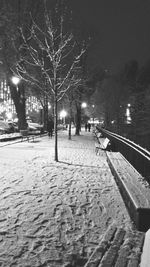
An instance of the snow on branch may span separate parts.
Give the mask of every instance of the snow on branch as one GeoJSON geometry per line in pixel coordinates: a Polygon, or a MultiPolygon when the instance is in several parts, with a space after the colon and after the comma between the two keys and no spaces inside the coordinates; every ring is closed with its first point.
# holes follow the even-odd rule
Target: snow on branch
{"type": "Polygon", "coordinates": [[[22,53],[21,63],[19,61],[16,67],[17,73],[24,80],[36,85],[39,88],[44,88],[41,90],[45,90],[43,84],[43,80],[47,86],[49,95],[53,94],[58,101],[64,96],[70,88],[78,86],[81,82],[82,78],[78,71],[81,67],[82,57],[86,50],[83,45],[80,46],[80,50],[74,37],[73,33],[68,30],[68,32],[63,31],[63,26],[64,20],[61,16],[60,25],[53,23],[57,22],[45,11],[44,22],[45,22],[44,26],[39,25],[32,19],[32,25],[30,29],[30,38],[27,39],[24,34],[21,28],[21,34],[23,43],[20,49],[22,53]],[[40,81],[42,76],[42,82],[40,81]]]}

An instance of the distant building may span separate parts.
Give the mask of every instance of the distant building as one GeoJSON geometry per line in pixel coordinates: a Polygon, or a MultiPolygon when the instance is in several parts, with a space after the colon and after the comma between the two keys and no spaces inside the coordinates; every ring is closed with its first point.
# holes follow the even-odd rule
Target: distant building
{"type": "MultiPolygon", "coordinates": [[[[5,79],[2,79],[0,82],[0,116],[3,117],[4,120],[12,119],[12,120],[16,118],[17,116],[15,106],[13,101],[11,97],[10,90],[9,86],[7,84],[5,79]]],[[[34,111],[37,112],[42,108],[40,103],[36,97],[34,96],[29,96],[26,100],[26,110],[27,114],[34,111]]]]}

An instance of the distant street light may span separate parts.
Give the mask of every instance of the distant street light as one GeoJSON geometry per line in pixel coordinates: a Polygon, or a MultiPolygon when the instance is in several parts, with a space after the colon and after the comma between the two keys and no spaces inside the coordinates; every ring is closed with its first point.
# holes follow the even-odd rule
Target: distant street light
{"type": "Polygon", "coordinates": [[[20,78],[15,76],[13,76],[12,79],[12,83],[17,86],[19,83],[20,82],[20,78]]]}
{"type": "Polygon", "coordinates": [[[128,103],[127,105],[126,112],[126,120],[127,124],[130,124],[132,120],[131,117],[131,111],[130,113],[131,104],[128,103]]]}
{"type": "Polygon", "coordinates": [[[60,113],[60,118],[63,119],[63,123],[65,124],[65,117],[67,116],[67,112],[64,110],[63,109],[60,113]]]}
{"type": "Polygon", "coordinates": [[[87,103],[83,102],[81,105],[82,108],[86,108],[87,107],[87,103]]]}

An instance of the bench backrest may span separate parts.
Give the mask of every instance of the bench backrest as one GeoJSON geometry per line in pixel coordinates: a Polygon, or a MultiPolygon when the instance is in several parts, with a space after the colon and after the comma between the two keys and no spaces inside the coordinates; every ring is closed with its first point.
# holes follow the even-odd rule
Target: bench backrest
{"type": "Polygon", "coordinates": [[[103,144],[103,148],[106,149],[108,145],[110,142],[111,141],[107,138],[105,138],[103,144]]]}

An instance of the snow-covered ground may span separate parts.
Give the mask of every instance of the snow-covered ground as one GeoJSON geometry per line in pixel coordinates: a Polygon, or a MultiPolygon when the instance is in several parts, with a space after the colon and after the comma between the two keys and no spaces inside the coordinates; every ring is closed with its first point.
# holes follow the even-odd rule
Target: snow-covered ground
{"type": "Polygon", "coordinates": [[[17,142],[8,146],[0,146],[0,266],[5,267],[43,267],[73,267],[84,266],[87,260],[101,239],[108,226],[115,221],[119,226],[132,227],[132,224],[115,182],[109,169],[104,151],[98,156],[95,155],[94,139],[91,133],[82,131],[81,136],[72,135],[72,140],[68,140],[67,131],[61,131],[59,134],[58,147],[59,145],[59,162],[54,162],[54,140],[47,137],[37,137],[34,142],[17,142]]]}

